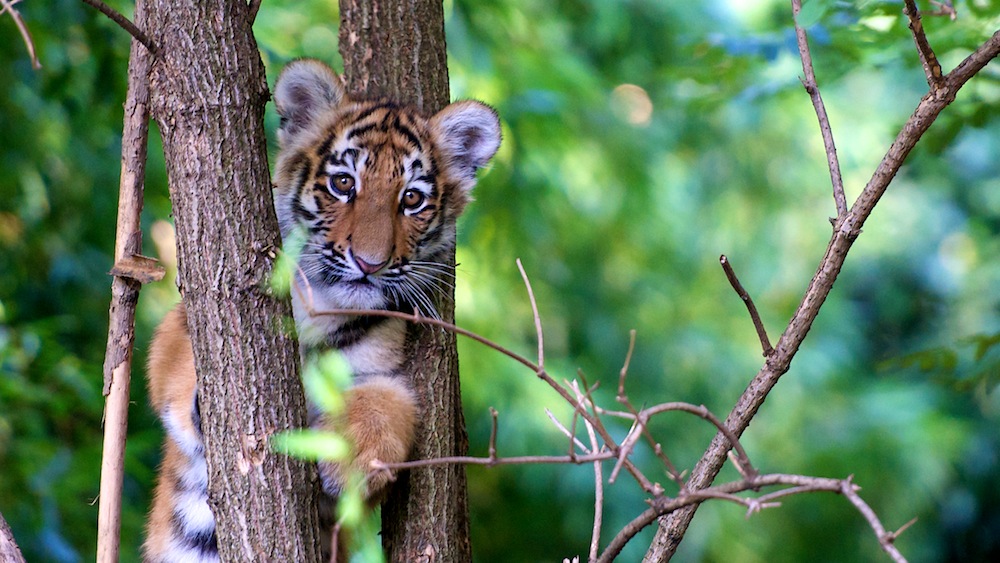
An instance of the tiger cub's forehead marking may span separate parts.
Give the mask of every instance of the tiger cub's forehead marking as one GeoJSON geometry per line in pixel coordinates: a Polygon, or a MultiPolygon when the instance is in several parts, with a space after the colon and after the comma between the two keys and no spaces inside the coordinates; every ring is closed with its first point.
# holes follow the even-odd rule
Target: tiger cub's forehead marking
{"type": "MultiPolygon", "coordinates": [[[[328,176],[341,173],[354,175],[357,182],[356,189],[359,194],[363,189],[363,178],[391,181],[398,179],[429,196],[435,192],[434,187],[433,165],[429,155],[424,153],[425,142],[421,142],[414,129],[403,123],[399,114],[380,115],[372,112],[370,122],[355,124],[343,129],[332,131],[324,142],[320,144],[317,156],[322,160],[318,173],[328,176]]],[[[408,117],[403,113],[403,118],[408,121],[408,117]]]]}

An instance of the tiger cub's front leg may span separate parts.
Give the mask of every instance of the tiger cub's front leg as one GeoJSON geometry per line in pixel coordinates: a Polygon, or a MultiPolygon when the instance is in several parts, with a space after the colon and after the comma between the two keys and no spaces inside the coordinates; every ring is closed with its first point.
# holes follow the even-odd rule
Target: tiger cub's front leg
{"type": "MultiPolygon", "coordinates": [[[[353,445],[353,455],[348,469],[368,475],[364,497],[372,507],[384,499],[391,476],[383,472],[372,473],[372,462],[376,460],[387,463],[405,462],[413,442],[418,410],[414,394],[400,377],[384,376],[369,376],[358,382],[348,391],[345,411],[338,417],[323,416],[320,423],[322,427],[342,435],[353,445]]],[[[325,490],[332,495],[338,494],[346,484],[347,475],[344,467],[335,463],[321,463],[320,470],[325,490]]]]}

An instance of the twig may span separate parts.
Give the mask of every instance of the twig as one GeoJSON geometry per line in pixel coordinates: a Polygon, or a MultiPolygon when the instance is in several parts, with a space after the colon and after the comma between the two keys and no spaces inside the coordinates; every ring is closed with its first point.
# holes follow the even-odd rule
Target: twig
{"type": "Polygon", "coordinates": [[[796,21],[801,8],[801,0],[791,0],[796,37],[804,74],[802,83],[809,95],[818,118],[827,158],[832,184],[837,213],[837,218],[834,223],[844,217],[847,211],[846,199],[842,177],[831,126],[816,80],[808,44],[807,32],[796,21]]]}
{"type": "MultiPolygon", "coordinates": [[[[603,519],[603,502],[604,498],[603,475],[602,466],[600,461],[595,461],[593,465],[594,469],[595,489],[595,497],[594,520],[592,532],[592,537],[588,562],[595,561],[599,550],[600,536],[603,519]]],[[[599,451],[599,446],[594,428],[589,422],[585,421],[585,425],[593,453],[599,451]]]]}
{"type": "Polygon", "coordinates": [[[32,67],[37,70],[43,68],[37,56],[35,47],[28,27],[23,20],[20,14],[13,6],[21,1],[19,0],[0,0],[0,6],[3,6],[0,10],[0,15],[9,12],[22,37],[32,63],[32,67]]]}
{"type": "MultiPolygon", "coordinates": [[[[787,373],[792,360],[809,331],[845,262],[848,252],[860,233],[861,228],[909,153],[943,109],[953,102],[957,93],[967,81],[1000,53],[1000,30],[945,76],[944,87],[925,95],[898,135],[861,194],[835,231],[799,306],[775,347],[775,353],[768,359],[748,385],[727,418],[726,425],[737,436],[741,435],[781,376],[787,373]]],[[[695,512],[694,507],[685,507],[663,520],[644,561],[651,563],[666,561],[676,550],[695,512]]],[[[695,467],[688,482],[691,489],[708,487],[724,464],[729,439],[718,433],[695,467]]]]}
{"type": "MultiPolygon", "coordinates": [[[[630,332],[630,338],[628,350],[622,368],[619,373],[619,382],[616,399],[621,404],[636,418],[639,414],[630,402],[625,391],[625,383],[634,350],[636,336],[636,332],[633,328],[630,332]]],[[[684,484],[682,476],[670,459],[663,452],[661,445],[649,433],[647,425],[643,424],[639,427],[657,457],[664,464],[671,479],[683,490],[684,484]]],[[[595,403],[594,408],[597,415],[597,408],[595,403]]]]}
{"type": "Polygon", "coordinates": [[[926,36],[922,23],[920,14],[914,0],[904,0],[904,13],[909,21],[908,26],[912,33],[929,86],[932,90],[940,87],[944,84],[941,66],[926,36]]]}
{"type": "Polygon", "coordinates": [[[606,412],[606,414],[628,418],[635,416],[643,425],[647,424],[649,419],[658,414],[671,411],[680,411],[694,414],[710,422],[730,443],[737,454],[737,467],[741,474],[748,478],[752,478],[758,474],[738,438],[735,434],[710,411],[703,405],[695,405],[683,402],[668,402],[643,409],[636,415],[618,412],[606,412]]]}
{"type": "Polygon", "coordinates": [[[619,373],[619,383],[617,393],[618,399],[619,401],[626,400],[625,387],[625,380],[627,376],[632,356],[634,352],[637,331],[634,329],[629,330],[629,344],[622,368],[619,373]]]}
{"type": "Polygon", "coordinates": [[[373,473],[390,471],[395,472],[412,469],[451,465],[475,465],[491,467],[503,465],[558,464],[568,464],[577,465],[616,458],[614,451],[603,451],[572,458],[568,456],[542,456],[523,456],[501,457],[451,456],[394,463],[387,463],[377,460],[371,461],[371,469],[373,473]]]}
{"type": "Polygon", "coordinates": [[[771,344],[762,321],[752,299],[740,282],[728,259],[725,255],[720,255],[720,263],[731,285],[746,306],[750,315],[762,347],[764,357],[769,357],[775,352],[771,344]]]}
{"type": "Polygon", "coordinates": [[[490,458],[495,460],[497,457],[497,449],[496,445],[498,420],[498,411],[494,408],[490,406],[489,410],[491,417],[491,432],[489,441],[488,452],[490,458]]]}
{"type": "Polygon", "coordinates": [[[957,12],[951,0],[945,0],[941,2],[934,0],[929,0],[931,4],[938,8],[937,10],[929,12],[925,12],[925,15],[932,16],[940,16],[947,15],[953,21],[957,19],[957,12]]]}
{"type": "MultiPolygon", "coordinates": [[[[870,507],[857,493],[858,487],[852,483],[852,477],[847,478],[841,482],[841,492],[858,510],[867,521],[875,532],[880,545],[887,554],[897,563],[906,563],[906,560],[893,543],[898,533],[888,533],[875,513],[870,507]]],[[[900,532],[910,525],[908,524],[898,531],[900,532]]]]}
{"type": "Polygon", "coordinates": [[[616,479],[621,467],[625,467],[643,490],[655,497],[662,495],[664,491],[661,485],[650,481],[629,459],[632,447],[624,442],[620,445],[615,442],[605,428],[601,419],[599,410],[591,391],[597,387],[596,382],[593,388],[587,386],[586,380],[582,370],[578,370],[578,374],[584,385],[585,393],[581,393],[578,386],[574,383],[571,387],[576,394],[577,405],[581,413],[586,413],[586,405],[590,404],[593,417],[585,419],[593,424],[595,429],[605,442],[606,446],[616,453],[617,460],[616,465],[609,477],[609,483],[613,483],[616,479]]]}
{"type": "Polygon", "coordinates": [[[893,542],[906,530],[917,522],[919,518],[915,517],[909,521],[893,532],[892,531],[886,541],[893,542]]]}
{"type": "MultiPolygon", "coordinates": [[[[568,454],[572,457],[575,456],[575,449],[573,446],[573,442],[579,440],[576,440],[576,435],[577,423],[579,419],[579,410],[574,408],[571,421],[571,429],[569,430],[571,441],[568,454]]],[[[550,412],[547,408],[546,412],[550,412]]]]}
{"type": "MultiPolygon", "coordinates": [[[[559,430],[570,439],[570,443],[578,448],[585,453],[589,454],[594,452],[589,449],[569,430],[560,422],[550,410],[546,408],[545,412],[548,417],[559,430]]],[[[571,447],[571,451],[569,455],[571,458],[575,456],[575,449],[571,447]]]]}
{"type": "Polygon", "coordinates": [[[250,0],[248,6],[248,12],[249,18],[251,22],[255,22],[257,15],[261,5],[261,0],[250,0]]]}
{"type": "MultiPolygon", "coordinates": [[[[130,52],[122,141],[122,163],[115,249],[115,268],[118,272],[112,282],[109,329],[104,368],[104,393],[106,397],[99,506],[97,562],[102,563],[118,562],[119,558],[119,543],[124,457],[133,346],[135,335],[135,310],[144,270],[156,270],[149,264],[131,260],[141,250],[141,216],[148,133],[149,109],[148,75],[151,63],[150,53],[133,42],[130,52]]],[[[145,19],[145,3],[140,1],[136,7],[137,18],[145,19]]]]}
{"type": "Polygon", "coordinates": [[[100,0],[84,0],[82,1],[98,10],[109,18],[130,34],[134,38],[146,47],[155,56],[159,54],[156,46],[152,40],[130,20],[100,0]]]}
{"type": "Polygon", "coordinates": [[[340,542],[341,544],[341,539],[342,523],[338,521],[333,525],[331,532],[330,563],[337,563],[338,555],[341,549],[340,542]]]}
{"type": "Polygon", "coordinates": [[[516,263],[527,291],[533,314],[534,321],[536,329],[538,353],[538,365],[540,369],[544,369],[544,340],[541,321],[537,305],[529,279],[519,258],[517,258],[516,263]]]}

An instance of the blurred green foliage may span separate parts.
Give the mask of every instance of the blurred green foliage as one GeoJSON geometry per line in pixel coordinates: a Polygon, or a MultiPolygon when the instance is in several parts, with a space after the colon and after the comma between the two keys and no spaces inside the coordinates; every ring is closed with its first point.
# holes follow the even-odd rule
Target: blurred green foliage
{"type": "MultiPolygon", "coordinates": [[[[530,309],[513,260],[520,256],[533,283],[545,328],[547,365],[557,377],[574,377],[578,368],[604,385],[597,398],[609,405],[632,327],[639,335],[628,383],[633,403],[689,400],[724,415],[762,362],[754,329],[718,265],[718,255],[728,255],[776,340],[823,255],[834,211],[823,149],[810,101],[801,88],[788,4],[774,0],[694,2],[571,0],[450,0],[445,3],[453,97],[476,97],[496,106],[504,122],[505,141],[459,228],[458,323],[529,355],[536,349],[530,309]]],[[[897,544],[913,561],[994,561],[1000,558],[1000,396],[995,389],[1000,370],[1000,73],[993,64],[967,86],[917,147],[868,222],[806,343],[746,434],[746,449],[762,470],[842,477],[851,474],[889,528],[920,518],[897,544]]],[[[95,551],[102,399],[100,392],[112,253],[128,39],[115,25],[75,0],[20,3],[44,68],[34,72],[11,19],[0,16],[0,453],[0,508],[30,561],[86,561],[95,551]]],[[[806,1],[816,70],[837,140],[849,201],[858,193],[927,87],[898,0],[840,1],[806,1]]],[[[474,548],[477,561],[550,561],[587,552],[594,490],[589,466],[469,468],[474,548]]],[[[701,508],[678,555],[680,561],[869,561],[881,558],[872,531],[842,498],[816,495],[793,498],[746,521],[739,506],[711,502],[701,508]]],[[[467,340],[460,340],[464,397],[473,453],[486,453],[492,405],[500,411],[500,455],[563,453],[568,444],[543,414],[546,406],[567,421],[568,409],[525,369],[467,340]]],[[[177,298],[169,278],[143,290],[123,503],[123,561],[135,558],[162,434],[146,404],[140,366],[153,325],[177,298]]],[[[264,3],[255,27],[270,77],[296,56],[315,56],[338,64],[335,2],[277,0],[264,3]]],[[[1000,3],[995,0],[957,1],[959,19],[927,17],[923,22],[943,64],[949,69],[1000,26],[1000,3]]],[[[144,221],[147,252],[171,264],[170,211],[158,141],[153,134],[144,221]]],[[[676,413],[658,419],[652,429],[676,464],[689,468],[714,434],[705,422],[676,413]]],[[[627,477],[608,488],[604,541],[646,505],[627,477]]],[[[668,486],[651,453],[640,449],[637,459],[646,472],[668,486]]],[[[652,530],[633,542],[621,561],[639,560],[652,530]]]]}

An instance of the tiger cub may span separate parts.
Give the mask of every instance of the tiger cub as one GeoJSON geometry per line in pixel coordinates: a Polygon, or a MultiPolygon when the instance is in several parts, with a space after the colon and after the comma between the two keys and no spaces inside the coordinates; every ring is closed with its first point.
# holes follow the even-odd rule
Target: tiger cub
{"type": "MultiPolygon", "coordinates": [[[[354,466],[366,470],[374,458],[391,463],[405,460],[411,447],[420,408],[402,370],[406,322],[377,316],[310,316],[310,312],[340,308],[397,310],[434,316],[433,293],[453,275],[444,262],[454,246],[454,222],[469,201],[477,170],[491,159],[500,145],[500,124],[494,109],[473,100],[453,103],[428,119],[413,109],[385,100],[356,100],[346,96],[339,77],[327,66],[315,60],[299,60],[285,67],[273,93],[282,122],[278,131],[279,149],[274,177],[275,205],[283,238],[299,228],[305,236],[292,304],[303,354],[330,348],[341,350],[354,373],[343,422],[316,420],[315,425],[331,427],[347,436],[355,446],[354,466]]],[[[144,562],[218,562],[214,518],[208,505],[206,468],[194,366],[183,303],[165,317],[150,346],[148,372],[149,394],[167,433],[143,551],[144,562]]],[[[325,493],[336,497],[345,479],[336,463],[319,465],[325,493]]],[[[366,495],[374,504],[386,490],[387,478],[379,475],[367,483],[366,495]]]]}

